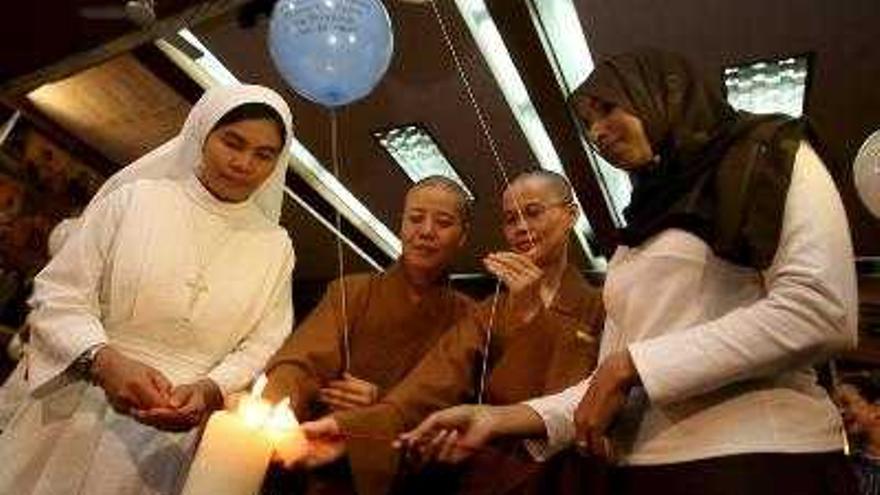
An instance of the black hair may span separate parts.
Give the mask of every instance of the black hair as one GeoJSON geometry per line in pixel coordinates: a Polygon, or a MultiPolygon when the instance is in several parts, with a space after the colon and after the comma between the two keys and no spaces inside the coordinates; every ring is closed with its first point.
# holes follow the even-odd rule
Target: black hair
{"type": "Polygon", "coordinates": [[[854,386],[866,401],[873,403],[880,398],[880,372],[874,371],[872,372],[864,372],[852,375],[841,377],[841,383],[845,383],[854,386]]]}
{"type": "Polygon", "coordinates": [[[210,132],[213,132],[221,127],[247,120],[270,120],[275,124],[278,130],[282,143],[286,142],[287,136],[285,124],[280,114],[274,108],[267,104],[259,102],[249,102],[238,106],[232,109],[223,115],[212,128],[210,132]]]}

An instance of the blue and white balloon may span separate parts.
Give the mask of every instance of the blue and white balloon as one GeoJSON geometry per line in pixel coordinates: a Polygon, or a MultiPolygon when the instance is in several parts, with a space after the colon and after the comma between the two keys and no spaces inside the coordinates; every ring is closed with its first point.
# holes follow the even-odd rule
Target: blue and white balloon
{"type": "Polygon", "coordinates": [[[393,52],[393,30],[388,12],[380,0],[279,0],[274,7],[269,26],[269,48],[272,59],[286,82],[300,95],[314,102],[330,107],[339,107],[360,99],[369,94],[379,82],[389,67],[393,52]]]}
{"type": "Polygon", "coordinates": [[[861,147],[854,162],[853,169],[853,175],[856,189],[859,196],[865,206],[876,218],[880,219],[880,129],[868,137],[861,147]]]}

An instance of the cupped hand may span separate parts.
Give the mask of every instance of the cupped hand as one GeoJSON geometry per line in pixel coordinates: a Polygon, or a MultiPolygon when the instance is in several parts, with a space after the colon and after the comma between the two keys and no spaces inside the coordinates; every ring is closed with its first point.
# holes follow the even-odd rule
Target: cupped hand
{"type": "Polygon", "coordinates": [[[165,431],[186,431],[203,423],[213,411],[223,408],[224,402],[223,395],[216,383],[209,379],[203,379],[193,383],[181,385],[174,388],[167,407],[161,407],[146,409],[137,409],[132,411],[132,416],[143,423],[165,431]]]}
{"type": "Polygon", "coordinates": [[[110,346],[106,346],[97,351],[91,372],[97,385],[103,389],[110,404],[118,413],[127,414],[136,409],[147,409],[169,407],[171,396],[172,384],[160,371],[137,360],[127,357],[110,346]]]}
{"type": "Polygon", "coordinates": [[[483,260],[486,269],[504,283],[508,290],[510,316],[514,325],[519,326],[529,323],[541,309],[543,305],[540,293],[544,272],[528,256],[511,252],[498,252],[487,255],[483,260]]]}

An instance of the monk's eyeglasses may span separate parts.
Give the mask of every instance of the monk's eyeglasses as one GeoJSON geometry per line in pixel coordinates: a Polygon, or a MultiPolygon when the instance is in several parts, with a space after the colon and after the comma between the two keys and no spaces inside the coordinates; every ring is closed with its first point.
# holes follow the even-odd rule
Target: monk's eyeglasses
{"type": "MultiPolygon", "coordinates": [[[[534,224],[541,220],[549,210],[559,207],[567,207],[573,203],[570,201],[562,200],[549,203],[533,202],[523,205],[521,209],[523,218],[527,224],[534,224]]],[[[504,211],[503,222],[505,227],[512,227],[519,223],[520,219],[520,212],[516,210],[504,211]]]]}

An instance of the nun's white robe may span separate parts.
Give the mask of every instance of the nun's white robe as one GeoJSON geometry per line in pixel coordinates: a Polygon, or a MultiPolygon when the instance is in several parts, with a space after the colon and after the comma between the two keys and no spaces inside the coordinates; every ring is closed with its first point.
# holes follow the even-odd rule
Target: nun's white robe
{"type": "Polygon", "coordinates": [[[167,434],[113,411],[102,390],[71,375],[70,366],[77,356],[95,344],[108,343],[128,356],[158,369],[176,385],[210,377],[227,393],[245,388],[292,329],[290,277],[295,259],[288,234],[264,215],[253,201],[235,204],[218,201],[192,176],[187,179],[139,180],[120,186],[88,208],[81,227],[35,280],[34,310],[29,318],[32,339],[25,362],[12,380],[26,379],[31,391],[0,436],[0,494],[175,494],[193,450],[197,432],[167,434]]]}

